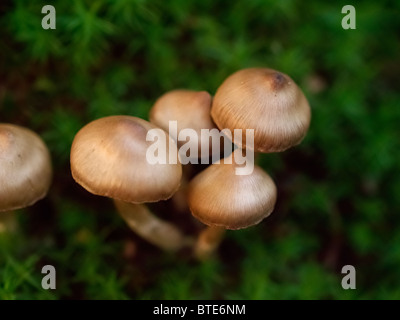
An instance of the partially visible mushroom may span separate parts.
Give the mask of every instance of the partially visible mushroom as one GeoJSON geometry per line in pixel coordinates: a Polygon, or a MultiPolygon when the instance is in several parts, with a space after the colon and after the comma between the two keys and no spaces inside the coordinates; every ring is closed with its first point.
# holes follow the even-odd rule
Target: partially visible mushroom
{"type": "Polygon", "coordinates": [[[90,122],[75,135],[71,150],[71,169],[72,175],[76,182],[93,194],[112,198],[119,212],[131,229],[151,243],[165,250],[178,250],[187,244],[187,238],[172,224],[155,217],[143,203],[155,202],[168,199],[174,194],[179,187],[182,173],[181,165],[178,160],[175,164],[169,162],[150,164],[146,156],[148,148],[152,143],[146,139],[149,130],[156,129],[162,131],[167,139],[166,156],[169,160],[169,152],[174,152],[177,158],[177,148],[173,140],[163,131],[154,125],[142,119],[129,116],[110,116],[90,122]]]}
{"type": "Polygon", "coordinates": [[[220,156],[220,150],[212,150],[212,146],[209,139],[204,139],[200,132],[204,129],[210,130],[211,134],[219,138],[219,131],[212,120],[210,114],[212,99],[211,95],[205,91],[197,91],[180,89],[167,92],[156,101],[150,112],[150,121],[158,126],[168,132],[172,120],[177,122],[176,135],[170,131],[170,137],[177,142],[178,148],[185,144],[185,151],[195,149],[198,151],[194,161],[201,158],[209,159],[214,151],[220,156]],[[190,128],[195,136],[191,137],[183,136],[182,130],[190,128]],[[202,158],[202,150],[204,155],[202,158]]]}
{"type": "Polygon", "coordinates": [[[274,208],[277,196],[277,190],[275,184],[271,178],[264,170],[256,165],[250,175],[236,175],[236,169],[239,165],[235,159],[242,150],[237,148],[229,157],[222,159],[220,163],[214,163],[198,175],[190,182],[188,192],[188,202],[193,216],[205,224],[215,229],[206,229],[205,234],[199,238],[196,249],[196,255],[201,259],[206,258],[215,250],[221,238],[219,234],[223,233],[225,229],[229,229],[233,230],[245,228],[255,225],[271,214],[274,208]]]}
{"type": "Polygon", "coordinates": [[[183,165],[183,175],[180,189],[176,192],[172,198],[172,202],[179,212],[189,212],[186,197],[187,186],[195,168],[190,164],[197,164],[199,161],[204,164],[210,163],[210,158],[219,159],[221,152],[226,144],[231,150],[231,143],[227,137],[221,134],[211,118],[210,112],[211,110],[212,97],[207,91],[198,91],[182,89],[178,89],[167,92],[157,99],[149,114],[150,122],[167,131],[177,144],[180,150],[180,158],[183,165]],[[213,143],[220,143],[219,147],[213,147],[213,143]],[[221,137],[224,139],[221,144],[221,137]]]}
{"type": "Polygon", "coordinates": [[[29,129],[16,125],[4,123],[0,125],[0,228],[0,232],[9,231],[16,226],[15,217],[12,211],[30,206],[45,197],[49,189],[52,178],[52,167],[50,155],[47,147],[41,138],[34,132],[29,129]]]}

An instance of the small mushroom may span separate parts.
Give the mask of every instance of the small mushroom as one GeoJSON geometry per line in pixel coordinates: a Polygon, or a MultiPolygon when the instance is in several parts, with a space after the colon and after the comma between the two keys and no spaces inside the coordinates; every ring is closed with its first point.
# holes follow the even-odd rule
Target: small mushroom
{"type": "MultiPolygon", "coordinates": [[[[175,164],[169,162],[150,164],[146,156],[148,148],[152,143],[146,139],[149,130],[154,129],[162,130],[145,120],[129,116],[110,116],[93,121],[85,126],[76,134],[71,149],[71,169],[72,175],[76,182],[92,193],[114,199],[117,210],[127,223],[131,229],[151,243],[163,249],[172,251],[177,250],[186,245],[186,238],[175,226],[154,216],[143,203],[155,202],[168,199],[174,194],[179,187],[182,173],[181,165],[178,160],[175,164]]],[[[177,148],[173,140],[164,132],[167,139],[166,155],[168,160],[170,150],[177,153],[177,148]]]]}
{"type": "Polygon", "coordinates": [[[216,93],[212,104],[211,113],[212,118],[218,127],[222,130],[226,128],[232,131],[236,129],[254,129],[254,146],[246,144],[246,139],[239,143],[235,142],[241,149],[249,149],[259,152],[265,153],[280,152],[300,143],[304,137],[309,127],[311,116],[310,108],[307,100],[303,93],[293,80],[287,75],[276,70],[265,68],[248,68],[236,72],[230,76],[221,84],[216,93]]]}
{"type": "Polygon", "coordinates": [[[197,162],[197,159],[207,159],[211,157],[213,151],[220,156],[220,150],[212,150],[212,145],[209,138],[201,133],[205,129],[210,130],[210,135],[219,138],[221,134],[211,118],[210,113],[212,100],[212,96],[206,91],[198,91],[178,89],[166,93],[158,98],[151,110],[149,117],[151,122],[168,132],[170,127],[171,121],[176,121],[177,125],[176,132],[169,132],[171,138],[175,140],[179,148],[185,145],[184,151],[195,149],[197,150],[195,159],[190,159],[197,162]],[[186,136],[182,134],[184,129],[191,129],[193,136],[186,136]],[[202,149],[204,154],[202,156],[202,149]]]}
{"type": "Polygon", "coordinates": [[[176,192],[172,198],[172,202],[179,212],[188,212],[188,208],[186,198],[186,190],[190,176],[194,168],[191,164],[197,164],[200,158],[201,163],[208,164],[211,157],[220,159],[221,150],[225,146],[225,142],[231,146],[231,143],[226,136],[222,135],[211,118],[210,112],[211,110],[212,97],[207,91],[198,91],[182,89],[178,89],[167,92],[157,99],[149,114],[150,122],[167,131],[177,144],[180,150],[181,162],[184,164],[182,182],[180,189],[176,192]],[[221,137],[225,139],[219,147],[213,150],[213,141],[217,141],[221,144],[221,137]],[[172,121],[176,121],[176,128],[170,126],[172,121]],[[191,153],[195,149],[195,156],[191,153]],[[206,129],[209,135],[204,134],[206,129]]]}
{"type": "Polygon", "coordinates": [[[205,224],[215,229],[205,229],[205,235],[199,237],[199,241],[196,245],[196,253],[199,258],[206,258],[217,246],[221,238],[218,234],[224,232],[224,228],[234,230],[245,228],[255,225],[271,214],[274,208],[277,196],[277,190],[275,184],[272,179],[264,170],[255,165],[251,174],[247,175],[236,175],[236,169],[239,165],[235,158],[242,149],[236,149],[230,156],[222,159],[220,163],[215,163],[200,173],[190,182],[188,190],[188,203],[193,216],[205,224]]]}
{"type": "Polygon", "coordinates": [[[50,155],[47,147],[41,138],[34,132],[29,129],[16,125],[2,123],[0,127],[0,231],[9,231],[16,226],[15,217],[12,211],[30,206],[45,197],[49,189],[52,178],[52,168],[50,155]]]}

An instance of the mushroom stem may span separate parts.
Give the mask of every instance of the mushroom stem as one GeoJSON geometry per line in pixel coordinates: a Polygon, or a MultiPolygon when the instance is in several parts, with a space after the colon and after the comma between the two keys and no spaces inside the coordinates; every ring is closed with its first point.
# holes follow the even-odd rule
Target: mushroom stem
{"type": "Polygon", "coordinates": [[[181,231],[177,227],[170,223],[164,221],[155,216],[146,205],[140,204],[134,204],[114,199],[115,206],[121,216],[132,230],[152,244],[166,251],[177,251],[191,244],[191,240],[183,235],[181,231]]]}
{"type": "Polygon", "coordinates": [[[8,233],[16,231],[17,227],[17,222],[16,218],[15,213],[14,211],[3,211],[5,212],[0,212],[0,234],[8,233]]]}
{"type": "Polygon", "coordinates": [[[182,175],[181,182],[179,188],[172,197],[171,200],[175,210],[179,213],[183,214],[187,214],[190,210],[187,201],[187,188],[191,178],[193,175],[193,165],[189,163],[190,164],[184,165],[182,167],[182,175]]]}
{"type": "Polygon", "coordinates": [[[173,206],[178,213],[183,214],[189,212],[189,207],[187,203],[187,195],[186,197],[187,189],[187,182],[186,182],[182,184],[181,185],[177,191],[173,196],[171,199],[173,206]]]}
{"type": "Polygon", "coordinates": [[[208,226],[204,229],[203,229],[199,235],[194,249],[196,258],[200,260],[205,260],[209,259],[216,250],[221,242],[226,231],[226,229],[222,227],[208,226]]]}

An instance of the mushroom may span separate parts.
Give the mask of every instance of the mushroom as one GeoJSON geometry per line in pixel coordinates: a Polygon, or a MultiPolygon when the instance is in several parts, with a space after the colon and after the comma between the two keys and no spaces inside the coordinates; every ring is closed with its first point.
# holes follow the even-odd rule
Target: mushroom
{"type": "Polygon", "coordinates": [[[210,137],[219,139],[221,135],[210,116],[212,97],[207,91],[196,91],[192,90],[178,89],[166,93],[158,98],[151,110],[149,115],[150,121],[166,131],[169,131],[171,138],[175,140],[181,152],[182,159],[185,156],[188,150],[195,150],[195,157],[190,154],[188,158],[191,163],[198,163],[196,159],[201,159],[208,160],[214,151],[219,158],[220,154],[220,149],[216,150],[212,150],[212,144],[209,143],[210,137]],[[171,121],[176,121],[177,128],[171,128],[171,121]],[[202,134],[202,130],[209,130],[210,136],[202,134]],[[168,129],[176,129],[176,132],[168,129]],[[186,147],[182,148],[183,144],[186,147]],[[188,129],[186,132],[182,131],[188,129]]]}
{"type": "Polygon", "coordinates": [[[178,250],[187,244],[184,235],[172,224],[157,218],[143,203],[157,202],[168,199],[174,194],[179,187],[182,173],[181,165],[178,160],[175,164],[167,162],[151,164],[147,156],[148,149],[152,143],[147,140],[148,133],[153,129],[159,130],[166,138],[166,156],[168,160],[171,152],[177,157],[177,148],[174,142],[163,130],[144,120],[130,116],[110,116],[95,120],[83,127],[76,135],[72,144],[70,158],[72,175],[76,182],[93,194],[108,197],[114,199],[117,210],[132,230],[151,243],[165,250],[178,250]]]}
{"type": "Polygon", "coordinates": [[[226,128],[232,131],[236,129],[254,129],[254,146],[243,141],[236,144],[243,149],[250,149],[261,153],[281,152],[301,142],[307,131],[310,123],[311,113],[307,99],[297,85],[288,75],[269,68],[250,68],[237,71],[226,79],[217,90],[212,104],[211,113],[212,119],[221,130],[226,128]]]}
{"type": "Polygon", "coordinates": [[[0,126],[0,226],[0,232],[11,231],[16,225],[15,216],[12,211],[30,206],[45,197],[50,187],[52,176],[52,168],[50,155],[47,147],[41,138],[34,132],[29,129],[15,125],[2,123],[0,126]]]}
{"type": "MultiPolygon", "coordinates": [[[[182,89],[178,89],[167,92],[157,99],[154,105],[150,111],[150,122],[154,123],[165,130],[169,130],[170,135],[177,143],[180,150],[181,159],[188,159],[189,163],[184,161],[182,183],[180,189],[173,195],[172,200],[175,208],[180,212],[186,213],[190,211],[187,201],[187,190],[190,179],[196,171],[192,164],[197,164],[199,158],[202,164],[207,164],[211,161],[218,161],[221,157],[221,150],[230,155],[232,148],[232,143],[225,134],[220,132],[213,121],[210,114],[212,101],[212,97],[207,91],[198,91],[182,89]],[[171,129],[171,121],[176,121],[176,126],[175,131],[171,129]],[[195,156],[191,155],[193,150],[195,150],[195,156]],[[190,141],[186,141],[188,137],[190,141]]],[[[224,232],[221,232],[221,228],[207,227],[200,231],[195,247],[202,247],[207,243],[212,243],[216,247],[223,238],[224,232]]],[[[203,250],[213,251],[213,248],[203,250]]]]}
{"type": "Polygon", "coordinates": [[[214,150],[210,138],[212,142],[221,142],[221,137],[227,139],[231,151],[231,143],[218,129],[211,118],[210,112],[212,100],[212,96],[207,91],[198,91],[182,89],[178,89],[167,92],[157,99],[149,114],[150,122],[169,132],[170,136],[177,144],[179,148],[181,161],[184,165],[182,183],[180,188],[174,195],[172,199],[175,206],[179,212],[187,212],[188,208],[186,198],[186,191],[189,179],[193,172],[194,167],[189,164],[197,164],[200,158],[202,163],[208,164],[211,157],[219,160],[221,152],[221,147],[228,146],[225,141],[214,150]]]}
{"type": "Polygon", "coordinates": [[[239,165],[235,158],[243,151],[237,148],[230,156],[223,159],[218,163],[214,163],[200,173],[190,182],[188,190],[188,203],[193,216],[205,224],[211,227],[205,230],[203,235],[199,237],[195,251],[197,256],[201,259],[207,258],[217,247],[225,229],[229,229],[234,230],[246,228],[257,224],[270,215],[274,208],[277,196],[277,190],[275,184],[270,176],[259,166],[255,166],[251,174],[245,175],[237,175],[236,169],[239,165]]]}

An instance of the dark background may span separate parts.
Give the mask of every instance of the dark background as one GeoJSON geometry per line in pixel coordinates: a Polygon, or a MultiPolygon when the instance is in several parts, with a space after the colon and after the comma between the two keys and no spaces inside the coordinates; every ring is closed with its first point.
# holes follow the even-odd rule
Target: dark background
{"type": "MultiPolygon", "coordinates": [[[[53,184],[46,198],[29,208],[16,212],[19,228],[16,233],[0,235],[0,299],[400,299],[400,234],[399,230],[400,186],[399,145],[400,1],[375,1],[324,3],[320,1],[259,1],[113,0],[77,1],[0,1],[0,121],[26,126],[41,135],[50,149],[54,167],[53,184]],[[245,230],[228,232],[216,256],[203,264],[192,259],[190,252],[175,254],[164,253],[133,234],[118,215],[109,199],[93,196],[74,182],[70,174],[69,153],[73,137],[82,126],[96,118],[117,114],[133,115],[147,119],[149,110],[156,99],[166,91],[178,88],[209,91],[212,95],[225,78],[236,70],[252,66],[270,67],[289,74],[306,94],[312,109],[312,120],[309,132],[302,144],[283,153],[260,156],[259,163],[274,179],[278,187],[278,202],[274,213],[260,224],[245,230]],[[44,291],[41,287],[41,267],[46,264],[54,265],[57,271],[57,290],[44,291]],[[349,263],[357,270],[357,290],[343,290],[341,286],[341,267],[349,263]],[[41,7],[52,3],[57,11],[57,30],[42,30],[41,7]],[[357,30],[343,30],[341,7],[350,3],[356,7],[357,30]]],[[[180,216],[170,210],[169,202],[155,205],[158,216],[177,222],[185,232],[197,232],[201,226],[189,215],[180,216]]]]}

